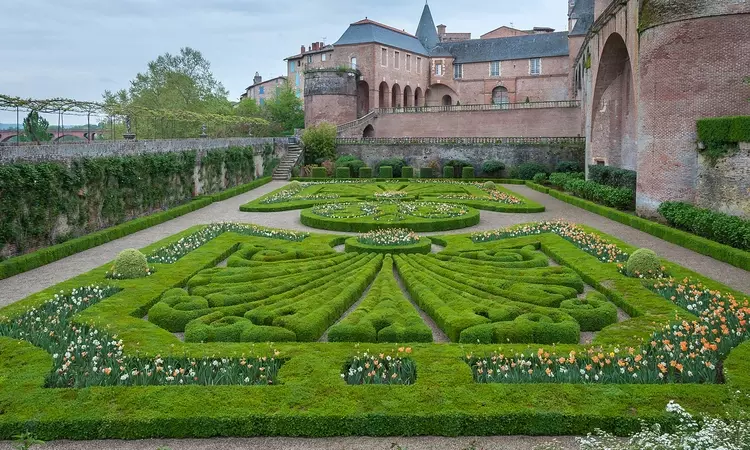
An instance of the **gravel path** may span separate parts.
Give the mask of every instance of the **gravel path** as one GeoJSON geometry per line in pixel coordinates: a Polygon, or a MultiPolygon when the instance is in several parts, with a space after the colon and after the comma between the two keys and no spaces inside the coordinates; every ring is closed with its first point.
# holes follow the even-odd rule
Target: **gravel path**
{"type": "MultiPolygon", "coordinates": [[[[162,439],[131,441],[64,441],[50,442],[43,446],[32,448],[42,450],[98,450],[102,449],[123,450],[156,450],[160,448],[167,448],[171,450],[234,450],[247,449],[270,450],[389,450],[393,449],[414,450],[530,450],[554,441],[558,443],[558,449],[578,449],[573,437],[537,437],[515,436],[498,436],[496,437],[467,437],[455,438],[433,437],[386,438],[352,437],[310,439],[300,438],[223,438],[174,440],[162,439]]],[[[13,448],[10,443],[0,441],[0,450],[9,450],[13,448]]]]}
{"type": "MultiPolygon", "coordinates": [[[[129,248],[141,248],[195,225],[221,221],[236,221],[281,228],[326,233],[326,231],[313,229],[300,223],[298,210],[270,213],[246,213],[239,211],[239,206],[283,186],[287,182],[275,181],[249,192],[214,204],[164,223],[71,256],[39,268],[0,281],[0,307],[13,303],[43,289],[110,262],[122,250],[129,248]]],[[[461,233],[499,228],[527,222],[562,219],[591,226],[604,232],[613,235],[634,246],[651,248],[661,256],[743,292],[750,293],[750,274],[746,271],[665,241],[635,229],[558,200],[524,186],[507,184],[505,187],[539,203],[544,204],[547,210],[543,213],[525,214],[501,213],[482,211],[480,223],[473,227],[455,231],[461,233]]]]}

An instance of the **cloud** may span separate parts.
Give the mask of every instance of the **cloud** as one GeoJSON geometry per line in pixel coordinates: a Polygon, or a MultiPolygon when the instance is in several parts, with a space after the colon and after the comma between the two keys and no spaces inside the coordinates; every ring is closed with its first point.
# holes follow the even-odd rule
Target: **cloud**
{"type": "MultiPolygon", "coordinates": [[[[215,76],[229,89],[232,98],[237,98],[250,83],[256,70],[266,79],[286,73],[283,58],[298,53],[300,45],[322,40],[334,43],[350,23],[366,17],[414,33],[424,4],[420,1],[386,0],[320,0],[315,2],[294,0],[119,0],[102,3],[98,0],[34,0],[35,8],[13,8],[12,19],[3,20],[3,39],[0,43],[0,93],[25,97],[68,97],[84,100],[100,100],[105,89],[114,90],[127,87],[137,73],[145,70],[147,62],[166,52],[177,53],[181,47],[189,46],[201,51],[211,63],[215,76]]],[[[435,22],[447,24],[449,32],[471,32],[475,37],[500,26],[513,24],[517,27],[550,26],[562,30],[566,26],[567,0],[527,0],[523,2],[474,0],[455,1],[429,0],[435,22]]],[[[15,121],[15,113],[0,112],[0,122],[15,121]]]]}

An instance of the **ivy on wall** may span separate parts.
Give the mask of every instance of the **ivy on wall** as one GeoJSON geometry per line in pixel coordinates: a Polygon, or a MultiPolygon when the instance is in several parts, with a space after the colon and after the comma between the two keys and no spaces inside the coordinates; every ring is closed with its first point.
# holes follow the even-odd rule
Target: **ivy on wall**
{"type": "MultiPolygon", "coordinates": [[[[128,220],[190,201],[194,195],[194,171],[198,162],[204,188],[202,193],[209,194],[253,181],[255,173],[254,148],[249,146],[210,150],[196,163],[197,151],[190,151],[124,156],[76,159],[68,164],[46,162],[0,165],[0,258],[17,255],[124,222],[128,220]]],[[[264,161],[267,148],[263,147],[264,161]]]]}

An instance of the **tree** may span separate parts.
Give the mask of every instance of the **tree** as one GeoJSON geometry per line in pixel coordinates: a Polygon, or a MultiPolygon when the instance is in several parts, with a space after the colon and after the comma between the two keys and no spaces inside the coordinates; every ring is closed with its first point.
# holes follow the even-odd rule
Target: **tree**
{"type": "Polygon", "coordinates": [[[310,127],[305,130],[301,138],[304,148],[305,160],[307,164],[311,164],[321,160],[332,160],[336,153],[336,145],[337,129],[335,125],[327,122],[322,122],[316,126],[310,127]]]}
{"type": "Polygon", "coordinates": [[[49,122],[44,118],[39,116],[38,111],[32,110],[24,120],[23,125],[24,132],[22,137],[20,136],[16,139],[34,142],[38,144],[42,142],[50,141],[51,137],[48,132],[49,122]]]}
{"type": "Polygon", "coordinates": [[[304,128],[304,112],[302,103],[290,86],[286,85],[279,89],[275,97],[265,103],[265,111],[267,119],[271,122],[270,131],[271,135],[290,135],[294,133],[295,128],[299,129],[304,128]]]}

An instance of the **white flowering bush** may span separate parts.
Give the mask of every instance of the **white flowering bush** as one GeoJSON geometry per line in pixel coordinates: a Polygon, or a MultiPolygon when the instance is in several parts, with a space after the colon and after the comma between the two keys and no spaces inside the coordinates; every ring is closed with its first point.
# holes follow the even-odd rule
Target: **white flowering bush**
{"type": "Polygon", "coordinates": [[[666,450],[670,449],[699,450],[745,450],[750,449],[750,423],[746,414],[741,414],[741,419],[726,419],[707,417],[697,420],[674,401],[670,401],[666,408],[667,412],[671,415],[675,422],[673,431],[666,431],[659,424],[649,425],[644,424],[641,431],[626,439],[619,438],[600,430],[583,438],[578,438],[578,442],[582,450],[620,450],[641,449],[666,450]]]}

